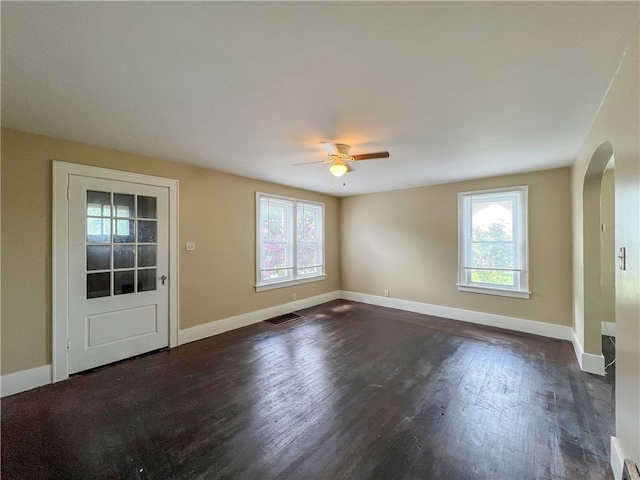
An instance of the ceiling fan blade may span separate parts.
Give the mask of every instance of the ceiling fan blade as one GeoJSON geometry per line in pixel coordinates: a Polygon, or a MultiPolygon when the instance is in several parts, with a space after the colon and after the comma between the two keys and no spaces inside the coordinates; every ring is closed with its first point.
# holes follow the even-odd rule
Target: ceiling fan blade
{"type": "Polygon", "coordinates": [[[347,172],[345,173],[349,173],[355,170],[349,163],[350,162],[345,162],[345,164],[347,167],[347,172]]]}
{"type": "Polygon", "coordinates": [[[389,156],[389,152],[384,151],[386,152],[381,152],[365,154],[355,155],[352,156],[354,161],[368,160],[375,159],[384,158],[388,158],[389,156]]]}
{"type": "Polygon", "coordinates": [[[330,163],[329,162],[325,160],[322,160],[320,161],[304,162],[300,163],[295,163],[291,165],[293,166],[297,166],[313,164],[328,163],[330,163]]]}

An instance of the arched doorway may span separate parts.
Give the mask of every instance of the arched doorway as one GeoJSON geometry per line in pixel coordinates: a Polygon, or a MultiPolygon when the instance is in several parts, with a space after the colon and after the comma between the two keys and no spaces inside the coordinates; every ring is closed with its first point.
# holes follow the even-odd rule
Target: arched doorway
{"type": "MultiPolygon", "coordinates": [[[[583,307],[584,317],[584,349],[587,354],[602,356],[602,322],[604,318],[604,297],[602,287],[601,202],[603,176],[608,165],[613,156],[613,147],[609,142],[605,142],[596,149],[590,161],[584,178],[583,199],[583,259],[584,303],[583,307]]],[[[602,371],[596,373],[604,374],[604,363],[602,363],[602,371]]]]}

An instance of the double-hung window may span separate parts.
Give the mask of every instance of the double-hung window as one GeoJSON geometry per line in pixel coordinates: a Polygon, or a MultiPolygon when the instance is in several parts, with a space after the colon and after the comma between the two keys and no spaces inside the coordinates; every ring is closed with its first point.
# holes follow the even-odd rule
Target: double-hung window
{"type": "Polygon", "coordinates": [[[324,279],[324,204],[320,203],[266,194],[257,192],[256,196],[257,240],[257,270],[256,291],[264,290],[324,279]]]}
{"type": "Polygon", "coordinates": [[[528,190],[527,186],[467,192],[458,193],[459,229],[459,262],[458,289],[462,291],[526,298],[530,295],[528,281],[528,252],[527,211],[528,190]]]}

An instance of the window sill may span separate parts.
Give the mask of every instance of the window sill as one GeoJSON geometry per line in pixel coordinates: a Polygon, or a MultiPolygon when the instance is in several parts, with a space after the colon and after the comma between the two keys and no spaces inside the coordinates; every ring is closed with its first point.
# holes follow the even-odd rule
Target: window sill
{"type": "Polygon", "coordinates": [[[517,298],[529,299],[531,292],[527,291],[511,290],[495,288],[484,287],[463,285],[458,284],[458,290],[464,292],[484,294],[517,298]]]}
{"type": "Polygon", "coordinates": [[[257,285],[255,287],[256,292],[258,292],[281,288],[324,280],[327,276],[323,274],[318,276],[299,278],[299,279],[268,283],[257,285]]]}

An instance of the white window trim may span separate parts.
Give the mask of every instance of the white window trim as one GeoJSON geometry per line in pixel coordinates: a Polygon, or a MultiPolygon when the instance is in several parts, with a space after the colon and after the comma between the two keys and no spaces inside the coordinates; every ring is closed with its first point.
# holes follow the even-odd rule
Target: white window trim
{"type": "MultiPolygon", "coordinates": [[[[326,278],[325,269],[325,231],[326,227],[325,218],[325,207],[324,203],[301,199],[271,194],[263,192],[256,192],[255,202],[256,214],[256,228],[255,232],[256,246],[256,277],[255,291],[259,292],[313,282],[321,281],[326,278]],[[274,280],[266,282],[261,282],[261,265],[260,261],[261,255],[260,222],[261,218],[260,213],[260,201],[261,197],[269,197],[294,202],[297,207],[297,203],[311,204],[320,206],[322,211],[322,233],[320,241],[322,254],[322,268],[320,274],[302,276],[297,278],[282,280],[274,280]]],[[[297,236],[294,231],[293,248],[294,246],[294,261],[297,261],[297,236]]],[[[297,208],[294,209],[293,217],[295,222],[297,208]]],[[[295,278],[296,272],[296,267],[294,264],[293,270],[295,278]]]]}
{"type": "Polygon", "coordinates": [[[527,291],[514,290],[508,289],[504,289],[492,287],[488,287],[472,286],[464,285],[457,283],[458,290],[464,292],[492,295],[509,297],[529,299],[531,292],[527,291]]]}
{"type": "Polygon", "coordinates": [[[529,289],[529,262],[528,239],[528,185],[462,192],[458,192],[458,281],[457,286],[459,291],[483,294],[529,299],[531,293],[529,289]],[[470,285],[465,282],[466,274],[465,270],[466,248],[466,234],[468,226],[465,214],[465,198],[472,196],[497,194],[506,192],[518,192],[520,196],[519,209],[517,213],[519,230],[517,234],[519,239],[518,245],[521,262],[520,267],[521,274],[519,288],[502,288],[498,286],[470,285]]]}

